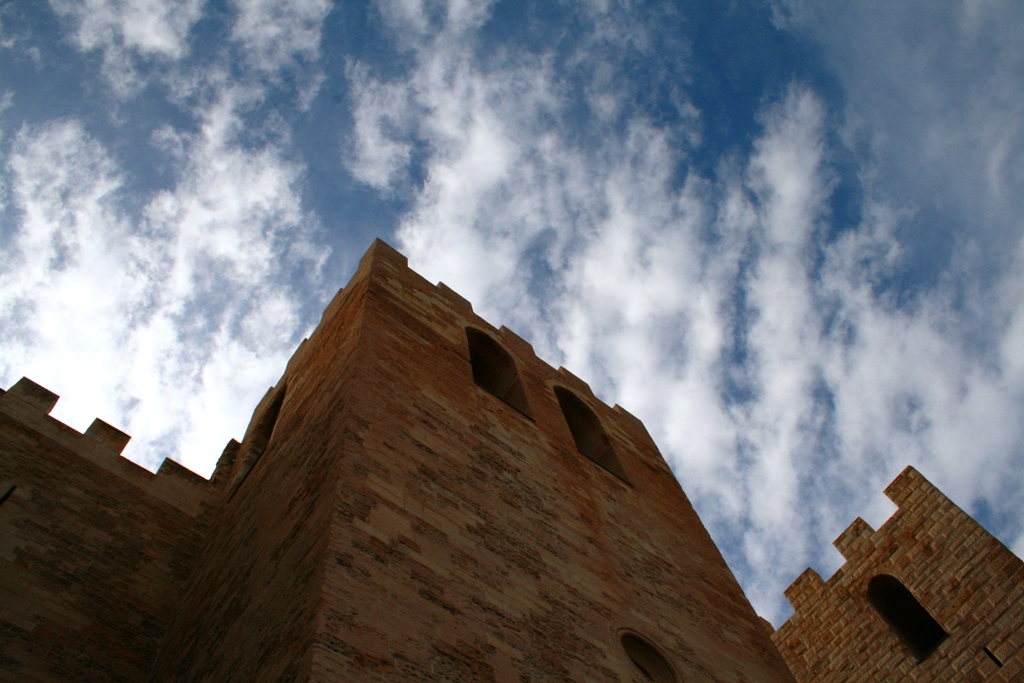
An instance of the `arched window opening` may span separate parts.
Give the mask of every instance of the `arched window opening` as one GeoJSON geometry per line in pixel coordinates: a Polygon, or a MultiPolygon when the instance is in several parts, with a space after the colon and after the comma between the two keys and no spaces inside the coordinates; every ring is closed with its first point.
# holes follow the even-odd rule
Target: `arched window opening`
{"type": "Polygon", "coordinates": [[[265,410],[253,432],[247,455],[257,459],[266,449],[270,441],[285,395],[285,387],[283,386],[278,390],[265,410]]]}
{"type": "Polygon", "coordinates": [[[628,482],[624,471],[598,418],[590,408],[572,392],[561,387],[555,387],[554,390],[563,414],[572,434],[578,451],[599,465],[624,481],[628,482]]]}
{"type": "Polygon", "coordinates": [[[675,683],[677,678],[671,666],[666,659],[654,646],[637,635],[630,632],[625,632],[620,635],[621,645],[634,666],[638,669],[645,679],[654,683],[675,683]]]}
{"type": "Polygon", "coordinates": [[[515,363],[511,355],[489,336],[481,331],[471,328],[466,329],[474,382],[524,415],[530,416],[525,394],[515,363]]]}
{"type": "Polygon", "coordinates": [[[249,440],[249,444],[242,456],[238,471],[230,485],[231,491],[229,499],[233,498],[235,493],[246,478],[260,457],[269,445],[285,395],[285,385],[282,384],[269,403],[254,428],[249,440]]]}
{"type": "Polygon", "coordinates": [[[893,576],[882,574],[871,579],[868,586],[868,599],[875,609],[899,637],[920,663],[949,635],[903,584],[893,576]]]}

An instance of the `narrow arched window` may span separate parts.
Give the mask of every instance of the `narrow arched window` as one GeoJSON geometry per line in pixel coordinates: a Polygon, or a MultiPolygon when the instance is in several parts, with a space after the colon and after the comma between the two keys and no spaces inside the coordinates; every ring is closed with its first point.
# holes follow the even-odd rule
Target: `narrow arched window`
{"type": "Polygon", "coordinates": [[[285,388],[283,384],[274,396],[261,417],[253,432],[247,454],[254,459],[259,457],[266,449],[270,441],[285,395],[285,388]]]}
{"type": "Polygon", "coordinates": [[[928,612],[907,588],[895,577],[885,574],[880,574],[871,579],[868,586],[868,599],[874,608],[899,637],[920,663],[949,635],[942,627],[928,612]]]}
{"type": "Polygon", "coordinates": [[[646,680],[656,683],[673,683],[677,682],[677,677],[667,659],[650,643],[636,634],[629,632],[622,632],[620,636],[620,642],[629,659],[646,680]]]}
{"type": "Polygon", "coordinates": [[[623,469],[613,449],[610,441],[599,419],[589,407],[572,392],[561,387],[555,387],[554,391],[577,448],[579,452],[621,479],[628,482],[623,469]]]}
{"type": "Polygon", "coordinates": [[[514,361],[510,354],[489,336],[481,331],[471,328],[466,329],[474,382],[524,415],[530,415],[525,393],[514,361]]]}
{"type": "Polygon", "coordinates": [[[260,457],[269,445],[285,395],[285,386],[283,383],[274,395],[256,424],[249,439],[249,443],[241,458],[237,473],[229,487],[231,491],[229,499],[233,498],[234,494],[253,468],[260,457]]]}

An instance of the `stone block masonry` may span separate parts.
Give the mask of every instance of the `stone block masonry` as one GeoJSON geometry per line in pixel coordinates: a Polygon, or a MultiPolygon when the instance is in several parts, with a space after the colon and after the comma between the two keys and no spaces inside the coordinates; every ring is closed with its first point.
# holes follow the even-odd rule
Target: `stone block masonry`
{"type": "Polygon", "coordinates": [[[3,553],[0,557],[0,679],[42,681],[504,681],[715,681],[741,683],[794,680],[642,423],[620,407],[603,405],[581,379],[537,359],[528,343],[507,329],[494,329],[448,286],[431,284],[409,269],[402,255],[378,240],[258,407],[241,443],[229,443],[210,482],[168,463],[155,476],[119,458],[126,436],[101,423],[82,436],[48,417],[52,394],[24,380],[0,398],[2,477],[12,492],[0,506],[3,553]]]}
{"type": "Polygon", "coordinates": [[[906,468],[887,488],[885,493],[899,508],[877,532],[859,518],[833,542],[847,561],[827,582],[809,568],[785,592],[796,613],[772,636],[798,681],[920,681],[1007,682],[1024,680],[1024,563],[910,466],[906,468]]]}
{"type": "Polygon", "coordinates": [[[24,378],[0,395],[0,530],[0,681],[143,681],[147,677],[165,633],[177,609],[180,592],[190,575],[217,493],[213,484],[168,460],[155,475],[119,456],[129,437],[98,419],[83,435],[47,415],[58,396],[24,378]]]}

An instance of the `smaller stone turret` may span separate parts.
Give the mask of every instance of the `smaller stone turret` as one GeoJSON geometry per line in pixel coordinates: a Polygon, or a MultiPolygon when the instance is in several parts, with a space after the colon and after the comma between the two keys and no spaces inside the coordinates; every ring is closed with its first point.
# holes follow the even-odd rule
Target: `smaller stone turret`
{"type": "Polygon", "coordinates": [[[877,531],[858,517],[833,543],[847,561],[826,581],[808,567],[785,592],[796,613],[772,637],[798,681],[833,682],[859,680],[888,681],[1019,681],[1024,674],[1024,563],[914,469],[908,466],[884,492],[899,508],[877,531]]]}

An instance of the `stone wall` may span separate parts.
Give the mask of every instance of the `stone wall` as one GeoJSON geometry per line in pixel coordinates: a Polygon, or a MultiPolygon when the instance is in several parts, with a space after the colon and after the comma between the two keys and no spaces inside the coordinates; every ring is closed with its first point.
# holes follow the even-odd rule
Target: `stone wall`
{"type": "Polygon", "coordinates": [[[300,345],[281,379],[256,409],[236,457],[226,468],[227,490],[202,552],[153,676],[153,681],[303,681],[310,680],[311,651],[321,610],[323,575],[329,559],[330,522],[338,481],[337,468],[343,460],[351,421],[350,396],[370,349],[361,347],[360,334],[367,284],[364,267],[335,298],[312,337],[300,345]],[[284,396],[263,452],[255,455],[251,450],[267,426],[264,417],[280,391],[284,396]]]}
{"type": "Polygon", "coordinates": [[[1024,563],[912,468],[905,469],[884,492],[900,507],[876,532],[859,517],[834,543],[847,561],[827,582],[809,568],[785,592],[796,613],[772,636],[798,680],[826,683],[834,681],[1017,681],[1024,677],[1024,563]],[[921,659],[899,634],[900,626],[891,626],[868,598],[869,583],[880,574],[896,578],[949,635],[921,659]]]}
{"type": "Polygon", "coordinates": [[[405,258],[378,240],[255,411],[242,443],[230,442],[209,482],[167,462],[155,476],[119,457],[127,437],[101,421],[81,435],[46,415],[56,397],[25,380],[0,397],[0,497],[0,590],[0,678],[30,681],[502,681],[793,681],[784,663],[642,423],[623,409],[604,405],[581,379],[538,360],[529,344],[505,328],[496,329],[476,315],[468,302],[442,284],[432,285],[408,268],[405,258]],[[475,381],[469,340],[484,334],[513,369],[499,380],[515,384],[515,407],[475,381]],[[578,413],[573,434],[563,409],[578,413]]]}
{"type": "Polygon", "coordinates": [[[130,437],[97,419],[84,435],[48,416],[58,396],[25,378],[0,395],[0,512],[0,681],[144,681],[177,607],[177,601],[205,531],[209,508],[216,495],[213,484],[168,460],[155,475],[119,456],[130,437]]]}
{"type": "Polygon", "coordinates": [[[347,408],[351,415],[339,457],[338,479],[313,666],[313,680],[380,681],[644,681],[619,643],[623,632],[635,632],[660,649],[682,681],[788,681],[791,677],[721,556],[642,424],[622,408],[603,405],[586,384],[564,369],[555,370],[535,356],[530,345],[505,328],[496,329],[474,314],[469,304],[442,285],[435,287],[407,268],[404,257],[378,241],[373,250],[360,344],[366,351],[347,408]],[[485,332],[513,357],[526,396],[527,416],[474,383],[466,327],[485,332]],[[626,476],[622,479],[578,453],[553,388],[571,389],[599,418],[626,476]]]}

